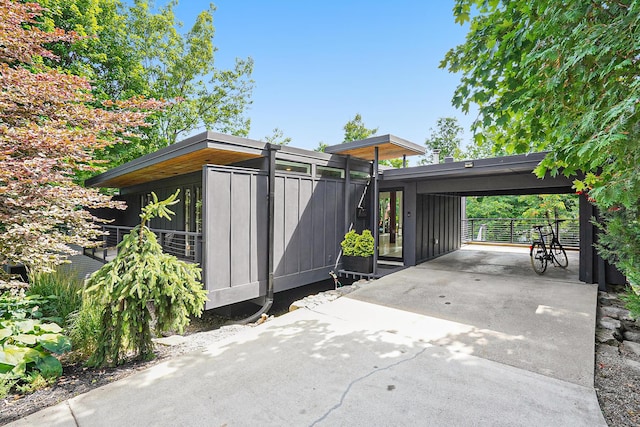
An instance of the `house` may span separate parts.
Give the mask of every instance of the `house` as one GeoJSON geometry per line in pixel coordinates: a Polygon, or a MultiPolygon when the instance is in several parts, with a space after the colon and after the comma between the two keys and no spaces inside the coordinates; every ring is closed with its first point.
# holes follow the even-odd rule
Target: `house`
{"type": "MultiPolygon", "coordinates": [[[[340,270],[340,243],[347,229],[371,229],[378,243],[374,261],[375,275],[380,261],[408,267],[458,249],[461,245],[460,224],[465,195],[526,194],[572,192],[570,179],[562,177],[537,178],[531,173],[545,153],[383,170],[379,166],[380,160],[424,154],[424,147],[391,135],[384,135],[329,147],[322,153],[211,132],[205,132],[127,163],[87,180],[87,186],[115,188],[119,190],[117,198],[127,203],[127,210],[110,212],[113,223],[107,227],[106,247],[112,247],[138,222],[140,209],[148,202],[152,190],[162,200],[180,188],[180,202],[173,207],[176,214],[172,221],[158,218],[150,222],[165,250],[181,258],[202,264],[204,286],[208,291],[207,310],[243,301],[263,302],[277,292],[327,279],[331,270],[340,270]]],[[[594,231],[590,221],[592,209],[586,200],[581,200],[581,280],[593,283],[612,273],[600,264],[592,246],[594,231]]],[[[110,256],[105,248],[103,258],[110,256]]]]}

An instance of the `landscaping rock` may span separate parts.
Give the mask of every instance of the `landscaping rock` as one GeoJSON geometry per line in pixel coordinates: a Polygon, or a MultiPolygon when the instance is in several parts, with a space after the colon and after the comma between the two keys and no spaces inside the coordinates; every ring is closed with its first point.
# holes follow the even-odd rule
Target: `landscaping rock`
{"type": "Polygon", "coordinates": [[[630,315],[630,311],[624,308],[613,306],[601,306],[600,310],[603,317],[609,317],[614,319],[625,320],[633,320],[630,315]]]}
{"type": "Polygon", "coordinates": [[[184,337],[179,335],[171,335],[173,336],[152,339],[154,343],[166,346],[175,346],[183,344],[188,340],[184,337]]]}
{"type": "Polygon", "coordinates": [[[614,334],[614,331],[610,329],[604,329],[598,328],[596,331],[596,338],[597,342],[611,346],[617,346],[619,343],[614,334]]]}
{"type": "Polygon", "coordinates": [[[599,322],[598,325],[599,327],[612,330],[620,329],[622,326],[620,320],[615,319],[608,317],[602,317],[599,322]]]}
{"type": "Polygon", "coordinates": [[[359,288],[364,284],[369,282],[365,280],[361,280],[350,285],[344,286],[331,290],[308,296],[300,300],[294,302],[290,305],[289,310],[290,312],[302,308],[312,309],[317,306],[334,300],[351,292],[359,288]]]}
{"type": "Polygon", "coordinates": [[[624,347],[633,353],[638,356],[640,356],[640,343],[635,342],[631,341],[626,341],[626,339],[623,343],[624,347]]]}
{"type": "Polygon", "coordinates": [[[632,341],[638,343],[640,343],[640,332],[634,331],[625,331],[623,334],[624,339],[628,341],[632,341]]]}

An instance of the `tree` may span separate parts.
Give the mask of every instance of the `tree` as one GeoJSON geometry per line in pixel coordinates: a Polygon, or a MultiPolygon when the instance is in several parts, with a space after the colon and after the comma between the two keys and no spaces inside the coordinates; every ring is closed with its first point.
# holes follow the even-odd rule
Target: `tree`
{"type": "MultiPolygon", "coordinates": [[[[456,118],[446,117],[437,119],[436,125],[436,129],[430,128],[430,136],[425,139],[425,145],[430,151],[439,150],[439,162],[443,161],[445,157],[453,157],[456,159],[462,158],[462,152],[460,146],[462,139],[463,130],[456,118]]],[[[425,164],[431,163],[431,158],[423,158],[420,163],[425,164]]]]}
{"type": "Polygon", "coordinates": [[[265,136],[265,141],[272,144],[287,145],[291,142],[292,138],[290,137],[285,137],[283,131],[277,127],[273,129],[273,132],[271,136],[265,136]]]}
{"type": "Polygon", "coordinates": [[[321,141],[318,144],[318,145],[314,150],[314,151],[319,152],[325,152],[326,148],[330,145],[321,141]]]}
{"type": "Polygon", "coordinates": [[[135,140],[133,144],[117,145],[108,148],[102,157],[113,161],[114,166],[171,144],[200,127],[240,136],[248,136],[250,120],[243,115],[251,102],[253,62],[251,58],[237,59],[231,70],[215,67],[214,56],[216,49],[214,45],[213,6],[199,14],[190,30],[183,34],[173,12],[178,0],[174,0],[155,11],[148,0],[135,0],[132,5],[125,5],[119,0],[40,0],[49,11],[42,25],[49,28],[53,25],[76,30],[87,36],[71,45],[55,44],[52,48],[62,59],[62,66],[91,80],[94,84],[94,97],[99,98],[128,99],[134,95],[170,101],[169,106],[153,116],[153,125],[144,132],[143,138],[135,140]]]}
{"type": "Polygon", "coordinates": [[[67,255],[75,253],[70,245],[91,246],[91,240],[101,235],[98,225],[99,219],[85,208],[122,207],[94,189],[86,189],[76,184],[73,179],[76,171],[96,171],[98,166],[92,157],[93,151],[122,140],[129,130],[142,126],[148,113],[139,109],[159,108],[156,102],[144,102],[136,98],[126,101],[98,101],[91,95],[90,86],[84,78],[67,74],[44,65],[42,59],[55,60],[55,55],[42,46],[47,43],[69,43],[79,36],[56,29],[48,33],[34,27],[41,10],[37,4],[0,0],[0,264],[22,263],[31,269],[46,269],[63,261],[67,255]]]}
{"type": "Polygon", "coordinates": [[[376,134],[378,132],[378,128],[367,128],[363,122],[361,116],[358,112],[354,118],[346,123],[343,128],[345,132],[344,136],[343,143],[365,139],[376,134]]]}
{"type": "Polygon", "coordinates": [[[116,365],[121,363],[129,350],[134,352],[134,358],[147,360],[153,357],[153,347],[151,331],[152,311],[153,306],[156,334],[176,328],[180,333],[189,322],[189,315],[201,316],[207,293],[200,282],[201,270],[197,265],[178,260],[174,255],[164,254],[155,234],[147,225],[152,218],[163,217],[170,220],[173,213],[168,207],[177,203],[178,191],[162,202],[152,193],[153,201],[144,207],[140,215],[141,221],[119,244],[116,258],[105,265],[91,276],[87,282],[86,295],[100,307],[101,313],[100,329],[96,351],[89,360],[91,366],[116,365]]]}
{"type": "MultiPolygon", "coordinates": [[[[582,171],[584,178],[574,180],[574,186],[578,192],[588,191],[590,199],[605,213],[604,230],[608,230],[606,214],[608,209],[623,210],[627,213],[616,218],[625,225],[616,229],[628,234],[621,236],[604,233],[605,246],[637,241],[632,237],[640,234],[640,151],[637,146],[640,139],[640,80],[638,76],[640,3],[625,0],[616,2],[554,1],[501,1],[457,0],[454,12],[457,23],[472,22],[465,43],[447,53],[441,65],[463,76],[452,101],[467,112],[471,103],[478,104],[479,114],[474,126],[480,139],[485,131],[501,130],[502,139],[496,142],[511,152],[523,153],[549,149],[549,154],[536,170],[537,175],[564,173],[567,177],[582,171]]],[[[631,281],[638,281],[639,262],[635,255],[640,252],[635,244],[617,246],[615,261],[631,281]]]]}

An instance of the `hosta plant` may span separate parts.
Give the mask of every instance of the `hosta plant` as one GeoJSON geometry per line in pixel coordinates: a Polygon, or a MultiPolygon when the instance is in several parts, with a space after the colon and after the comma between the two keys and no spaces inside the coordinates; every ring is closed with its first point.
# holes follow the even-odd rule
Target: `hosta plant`
{"type": "Polygon", "coordinates": [[[60,362],[53,354],[61,354],[70,350],[71,346],[69,339],[64,335],[61,327],[55,323],[45,321],[39,318],[40,314],[36,298],[26,299],[20,296],[3,295],[0,299],[2,310],[0,316],[0,378],[4,380],[15,379],[28,382],[30,378],[35,378],[34,374],[40,373],[42,377],[49,379],[56,378],[62,374],[62,366],[60,362]]]}

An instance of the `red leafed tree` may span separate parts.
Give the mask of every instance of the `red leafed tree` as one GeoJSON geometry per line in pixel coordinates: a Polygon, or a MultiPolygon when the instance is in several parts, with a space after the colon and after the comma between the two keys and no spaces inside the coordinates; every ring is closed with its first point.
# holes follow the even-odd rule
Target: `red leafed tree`
{"type": "Polygon", "coordinates": [[[32,269],[44,269],[63,262],[66,256],[75,253],[69,244],[89,245],[91,240],[101,234],[98,225],[100,219],[93,216],[87,208],[122,207],[95,189],[87,189],[74,182],[75,172],[83,170],[94,170],[99,166],[92,159],[93,151],[122,140],[138,127],[144,126],[144,120],[150,111],[161,107],[161,103],[137,99],[124,102],[98,102],[92,98],[89,83],[84,79],[43,65],[42,57],[56,58],[46,47],[46,43],[73,41],[77,35],[59,30],[51,33],[43,32],[33,25],[41,10],[40,5],[9,0],[0,0],[0,264],[21,263],[32,269]]]}

